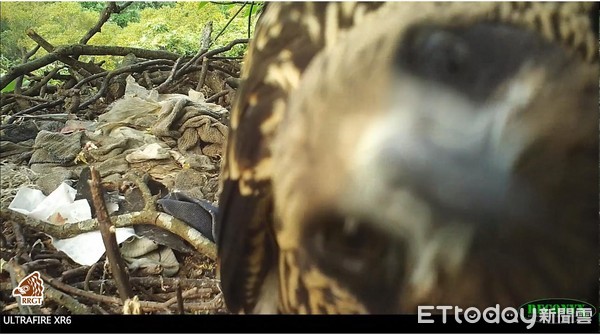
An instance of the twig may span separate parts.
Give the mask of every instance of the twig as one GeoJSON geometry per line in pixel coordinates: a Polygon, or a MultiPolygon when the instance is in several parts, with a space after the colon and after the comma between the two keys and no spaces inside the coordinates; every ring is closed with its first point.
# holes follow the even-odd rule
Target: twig
{"type": "MultiPolygon", "coordinates": [[[[213,290],[213,292],[220,292],[217,286],[219,282],[217,279],[203,278],[196,279],[188,278],[169,278],[147,277],[130,277],[130,282],[132,285],[148,287],[163,286],[166,288],[174,288],[178,281],[181,289],[194,288],[205,289],[207,288],[213,290]]],[[[109,285],[115,285],[114,280],[91,280],[86,282],[81,282],[72,284],[73,287],[86,289],[86,291],[97,288],[102,284],[109,285]]],[[[101,264],[100,262],[95,264],[101,264]]]]}
{"type": "Polygon", "coordinates": [[[5,124],[5,125],[12,124],[16,120],[19,115],[32,113],[42,109],[54,107],[59,105],[63,103],[65,99],[66,98],[62,97],[58,99],[58,100],[38,105],[15,113],[9,117],[5,124]]]}
{"type": "Polygon", "coordinates": [[[37,45],[35,47],[24,56],[24,61],[26,61],[38,52],[40,47],[41,46],[37,45]]]}
{"type": "Polygon", "coordinates": [[[194,58],[188,62],[183,66],[181,68],[175,76],[177,78],[186,73],[191,72],[190,68],[194,66],[192,65],[195,61],[195,59],[206,58],[212,58],[212,56],[216,55],[223,52],[227,51],[234,47],[235,45],[240,44],[248,43],[250,39],[237,39],[232,41],[226,46],[208,51],[206,53],[194,56],[194,58]]]}
{"type": "Polygon", "coordinates": [[[120,298],[101,295],[94,293],[75,288],[62,282],[55,278],[45,275],[47,274],[40,273],[43,280],[47,283],[55,287],[60,290],[70,294],[74,294],[83,297],[96,301],[109,304],[113,304],[122,305],[123,302],[120,298]]]}
{"type": "Polygon", "coordinates": [[[171,60],[162,59],[157,60],[152,60],[134,64],[120,68],[111,72],[107,74],[101,87],[99,91],[93,96],[84,102],[80,105],[80,109],[84,109],[90,105],[95,101],[104,95],[112,78],[119,74],[127,72],[136,72],[141,70],[149,66],[158,64],[171,63],[171,60]]]}
{"type": "Polygon", "coordinates": [[[203,49],[205,53],[209,48],[211,44],[211,37],[213,29],[213,21],[208,21],[203,28],[201,35],[201,39],[200,48],[202,51],[203,49]]]}
{"type": "Polygon", "coordinates": [[[190,67],[196,64],[205,54],[207,52],[210,45],[210,34],[212,34],[212,21],[209,21],[203,28],[201,45],[199,50],[188,62],[183,65],[179,71],[175,74],[175,78],[181,77],[188,69],[190,67]],[[204,42],[208,39],[208,45],[204,48],[204,42]]]}
{"type": "Polygon", "coordinates": [[[176,297],[178,312],[181,316],[182,315],[184,314],[184,307],[182,290],[180,284],[179,286],[179,282],[177,282],[176,287],[176,297]]]}
{"type": "Polygon", "coordinates": [[[84,281],[84,290],[89,291],[90,291],[89,283],[94,271],[100,266],[102,266],[103,262],[96,262],[90,267],[86,274],[84,281]]]}
{"type": "MultiPolygon", "coordinates": [[[[244,2],[240,7],[238,11],[232,16],[226,24],[217,35],[213,41],[213,43],[222,35],[229,25],[239,14],[247,4],[247,2],[244,2]]],[[[212,43],[211,44],[212,46],[212,43]]]]}
{"type": "Polygon", "coordinates": [[[87,306],[81,303],[74,298],[62,292],[51,287],[47,287],[44,292],[46,299],[50,300],[55,302],[61,306],[63,306],[73,314],[92,314],[92,310],[87,306]]]}
{"type": "Polygon", "coordinates": [[[37,45],[42,47],[43,48],[48,52],[53,52],[55,48],[55,47],[42,37],[38,34],[32,29],[27,29],[26,33],[30,39],[31,39],[38,44],[37,45]]]}
{"type": "Polygon", "coordinates": [[[31,261],[31,258],[30,258],[26,249],[26,244],[21,225],[13,220],[12,225],[13,232],[15,236],[16,246],[16,251],[17,257],[21,257],[27,261],[31,261]]]}
{"type": "Polygon", "coordinates": [[[26,95],[31,95],[35,94],[38,90],[40,91],[39,95],[42,96],[43,94],[43,90],[42,90],[46,85],[53,77],[55,75],[62,69],[62,65],[61,67],[56,67],[45,76],[44,77],[41,81],[23,93],[26,95]]]}
{"type": "MultiPolygon", "coordinates": [[[[31,57],[40,49],[40,45],[36,45],[32,50],[28,52],[24,55],[22,60],[22,64],[26,63],[29,59],[31,57]]],[[[24,76],[19,76],[16,81],[14,93],[20,94],[21,93],[22,83],[24,76]]]]}
{"type": "Polygon", "coordinates": [[[240,60],[244,59],[244,56],[214,56],[210,58],[216,60],[240,60]]]}
{"type": "Polygon", "coordinates": [[[42,103],[49,102],[49,100],[38,97],[33,97],[16,93],[6,93],[8,94],[3,94],[4,96],[9,97],[13,97],[16,99],[22,99],[31,101],[42,102],[42,103]]]}
{"type": "MultiPolygon", "coordinates": [[[[63,283],[54,278],[41,273],[42,280],[47,283],[67,293],[76,295],[95,301],[108,304],[123,305],[123,301],[116,297],[106,296],[82,290],[63,283]]],[[[203,304],[193,303],[187,304],[186,308],[196,310],[215,310],[222,307],[222,303],[220,293],[215,298],[208,302],[203,304]]],[[[143,309],[156,310],[160,310],[169,309],[171,302],[168,306],[164,303],[160,303],[148,301],[139,301],[140,305],[143,309]]]]}
{"type": "Polygon", "coordinates": [[[80,266],[80,267],[62,272],[61,277],[60,275],[59,280],[65,282],[73,278],[74,278],[86,275],[89,270],[90,266],[80,266]]]}
{"type": "Polygon", "coordinates": [[[252,15],[252,11],[255,5],[254,1],[253,3],[252,1],[250,7],[249,11],[247,28],[247,38],[250,39],[251,37],[251,29],[252,15]]]}
{"type": "MultiPolygon", "coordinates": [[[[0,106],[5,107],[3,106],[10,105],[14,105],[16,100],[14,97],[10,97],[5,94],[2,94],[0,97],[0,106]]],[[[9,106],[11,110],[13,108],[9,106]]]]}
{"type": "MultiPolygon", "coordinates": [[[[19,115],[19,118],[28,119],[50,120],[68,120],[68,114],[64,113],[52,113],[54,114],[35,115],[31,115],[27,114],[19,115]]],[[[2,126],[0,126],[0,129],[2,129],[2,126]]]]}
{"type": "MultiPolygon", "coordinates": [[[[96,73],[103,72],[102,68],[90,63],[85,63],[66,55],[58,55],[58,60],[70,66],[74,71],[78,71],[82,70],[85,72],[81,75],[88,76],[96,73]]],[[[49,53],[54,52],[56,48],[50,43],[32,29],[28,29],[26,32],[27,36],[39,45],[45,50],[49,53]]]]}
{"type": "Polygon", "coordinates": [[[1,310],[4,312],[6,312],[19,307],[19,304],[15,302],[15,303],[7,305],[1,310]]]}
{"type": "Polygon", "coordinates": [[[225,46],[220,48],[214,49],[206,53],[207,54],[203,57],[211,57],[215,55],[229,50],[238,44],[244,44],[249,42],[249,39],[235,39],[225,46]]]}
{"type": "Polygon", "coordinates": [[[226,95],[229,93],[229,90],[224,90],[222,91],[217,93],[206,99],[206,102],[213,102],[226,95]]]}
{"type": "Polygon", "coordinates": [[[30,273],[37,270],[46,269],[46,268],[59,266],[61,265],[61,261],[56,259],[40,259],[32,261],[23,264],[22,266],[24,270],[26,273],[30,273]]]}
{"type": "Polygon", "coordinates": [[[70,89],[78,89],[80,88],[86,83],[94,80],[107,75],[111,72],[108,71],[103,72],[99,73],[98,73],[91,76],[85,78],[81,80],[73,87],[70,89]]]}
{"type": "Polygon", "coordinates": [[[240,1],[208,1],[211,3],[219,5],[223,5],[240,4],[244,4],[248,2],[240,1]]]}
{"type": "MultiPolygon", "coordinates": [[[[239,73],[234,70],[227,69],[227,68],[220,65],[222,62],[216,63],[218,62],[211,62],[210,67],[212,70],[216,70],[221,72],[227,75],[235,78],[239,78],[239,73]]],[[[217,60],[217,57],[211,57],[211,59],[216,60],[217,60]]]]}
{"type": "Polygon", "coordinates": [[[199,76],[199,80],[196,87],[196,91],[200,91],[205,82],[208,71],[209,63],[209,59],[205,57],[202,61],[202,68],[199,76]]]}
{"type": "Polygon", "coordinates": [[[182,61],[184,57],[179,57],[173,66],[171,71],[169,75],[165,81],[156,88],[156,90],[160,93],[164,93],[165,90],[167,86],[168,85],[172,82],[177,69],[182,61]]]}
{"type": "Polygon", "coordinates": [[[180,311],[180,314],[183,314],[184,308],[183,299],[186,298],[190,298],[198,294],[198,288],[192,288],[182,293],[181,288],[178,287],[176,296],[164,302],[163,303],[165,309],[169,308],[172,305],[176,303],[178,304],[178,311],[180,311]]]}
{"type": "Polygon", "coordinates": [[[79,42],[81,44],[86,44],[96,33],[101,32],[101,28],[108,20],[113,13],[118,14],[132,4],[132,2],[127,2],[120,6],[117,6],[115,2],[109,2],[102,12],[98,21],[95,26],[90,29],[82,38],[79,42]]]}
{"type": "Polygon", "coordinates": [[[41,252],[32,257],[35,260],[46,259],[48,258],[60,260],[70,260],[70,258],[65,254],[61,252],[47,253],[47,251],[45,252],[41,252]]]}
{"type": "MultiPolygon", "coordinates": [[[[211,41],[212,27],[212,21],[208,21],[210,22],[204,27],[202,35],[201,50],[201,54],[204,54],[209,49],[211,41]]],[[[197,86],[196,87],[196,91],[200,91],[205,81],[208,70],[208,60],[206,57],[202,59],[202,70],[201,70],[197,86]]]]}
{"type": "Polygon", "coordinates": [[[106,254],[110,264],[112,273],[115,279],[121,300],[124,302],[128,299],[131,299],[134,295],[128,280],[128,276],[125,263],[120,253],[116,239],[115,228],[112,224],[108,215],[101,189],[101,178],[99,173],[93,165],[90,170],[91,172],[91,188],[92,198],[99,224],[102,237],[106,250],[106,254]]]}
{"type": "Polygon", "coordinates": [[[166,59],[174,61],[181,56],[178,54],[160,50],[149,50],[138,48],[111,46],[87,45],[76,44],[62,47],[58,47],[52,52],[44,56],[27,63],[12,67],[4,76],[0,77],[0,90],[7,86],[13,80],[19,76],[36,70],[53,62],[59,59],[59,56],[80,55],[101,55],[124,56],[132,54],[139,58],[152,59],[166,59]]]}
{"type": "MultiPolygon", "coordinates": [[[[215,261],[216,257],[216,249],[215,244],[182,221],[168,214],[154,210],[146,210],[139,212],[134,212],[111,217],[112,221],[117,228],[143,224],[150,224],[167,230],[173,233],[189,243],[200,253],[215,261]]],[[[9,211],[0,211],[1,218],[11,219],[54,237],[63,239],[72,237],[85,232],[94,231],[98,229],[98,222],[95,218],[75,223],[69,223],[62,225],[54,225],[9,211]]]]}

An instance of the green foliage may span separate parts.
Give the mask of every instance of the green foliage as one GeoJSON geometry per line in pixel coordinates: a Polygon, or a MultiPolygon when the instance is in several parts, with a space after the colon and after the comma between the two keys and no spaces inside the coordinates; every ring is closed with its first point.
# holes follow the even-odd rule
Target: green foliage
{"type": "MultiPolygon", "coordinates": [[[[143,9],[148,8],[152,8],[156,9],[164,7],[171,7],[175,6],[175,2],[134,2],[125,9],[125,10],[118,14],[112,14],[108,22],[112,22],[116,24],[120,27],[125,27],[131,22],[139,22],[140,18],[139,12],[143,9]]],[[[106,2],[80,2],[80,4],[84,9],[100,13],[103,11],[106,6],[106,2]]],[[[118,2],[117,5],[122,5],[122,3],[118,2]]]]}
{"type": "Polygon", "coordinates": [[[12,60],[11,60],[3,55],[0,55],[0,74],[2,75],[7,72],[13,66],[18,64],[18,63],[12,60]]]}
{"type": "Polygon", "coordinates": [[[254,16],[258,14],[256,13],[262,12],[264,6],[264,2],[259,2],[261,3],[255,3],[252,5],[248,6],[248,10],[246,12],[245,17],[247,17],[251,15],[254,16]]]}
{"type": "MultiPolygon", "coordinates": [[[[81,10],[81,6],[77,3],[73,2],[11,2],[1,1],[0,6],[0,20],[2,28],[0,35],[0,47],[2,55],[12,60],[21,60],[24,50],[30,50],[36,45],[25,33],[27,29],[33,29],[55,46],[76,43],[95,23],[98,17],[96,13],[81,10]]],[[[45,53],[41,51],[37,55],[45,53]]]]}
{"type": "MultiPolygon", "coordinates": [[[[182,54],[193,54],[198,51],[202,29],[208,21],[213,21],[213,39],[240,7],[240,4],[218,4],[206,2],[177,2],[173,7],[145,8],[139,12],[140,18],[139,22],[132,22],[122,29],[103,28],[103,33],[96,36],[89,42],[93,44],[107,44],[166,50],[182,54]]],[[[234,39],[247,37],[247,17],[239,14],[231,23],[211,48],[222,47],[234,39]]],[[[236,56],[242,54],[245,49],[240,45],[227,54],[236,56]]],[[[256,23],[257,15],[253,15],[252,26],[256,23]]]]}
{"type": "MultiPolygon", "coordinates": [[[[243,4],[236,3],[186,2],[137,2],[132,4],[120,14],[111,16],[110,20],[103,25],[101,33],[96,34],[88,43],[94,45],[113,45],[165,50],[182,54],[192,55],[198,51],[202,29],[209,21],[213,22],[213,40],[243,4]]],[[[32,49],[36,44],[26,36],[27,29],[33,29],[55,46],[77,43],[88,30],[95,25],[106,4],[101,2],[11,2],[1,1],[0,6],[0,44],[1,56],[10,63],[18,63],[26,51],[32,49]]],[[[233,19],[222,34],[210,48],[222,47],[234,39],[247,37],[248,29],[248,16],[252,13],[250,25],[253,29],[258,17],[263,3],[255,3],[252,10],[249,2],[238,16],[233,19]]],[[[239,45],[225,55],[237,56],[242,55],[246,46],[239,45]]],[[[114,66],[118,60],[108,60],[107,64],[114,66]]],[[[35,57],[45,54],[45,50],[39,50],[35,57]]],[[[96,57],[96,61],[106,58],[96,57]]],[[[90,58],[82,57],[84,61],[90,58]]]]}
{"type": "Polygon", "coordinates": [[[5,87],[1,90],[2,93],[9,92],[15,91],[14,90],[16,86],[16,79],[11,82],[5,87]]]}

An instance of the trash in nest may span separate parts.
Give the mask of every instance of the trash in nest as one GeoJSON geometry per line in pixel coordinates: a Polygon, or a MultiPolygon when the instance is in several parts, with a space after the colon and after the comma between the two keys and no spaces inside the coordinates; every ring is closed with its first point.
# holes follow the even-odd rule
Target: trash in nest
{"type": "MultiPolygon", "coordinates": [[[[74,223],[91,219],[91,209],[86,199],[75,200],[76,190],[63,182],[59,187],[46,197],[41,191],[29,188],[20,188],[8,209],[48,223],[60,225],[67,223],[74,223]]],[[[65,239],[58,239],[51,236],[53,245],[59,250],[66,254],[78,264],[90,266],[97,262],[106,251],[99,230],[80,234],[74,237],[65,239]]],[[[135,235],[133,228],[116,228],[116,235],[117,243],[121,243],[130,237],[135,235]]]]}
{"type": "Polygon", "coordinates": [[[185,222],[213,242],[216,240],[216,233],[215,231],[216,219],[218,208],[205,200],[192,198],[184,193],[178,192],[172,192],[158,201],[158,204],[162,206],[163,210],[167,213],[185,222]]]}

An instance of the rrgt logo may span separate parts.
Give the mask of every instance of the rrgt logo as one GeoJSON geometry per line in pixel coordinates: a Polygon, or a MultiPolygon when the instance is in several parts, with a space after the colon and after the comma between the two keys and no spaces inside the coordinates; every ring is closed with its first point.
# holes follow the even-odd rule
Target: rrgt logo
{"type": "Polygon", "coordinates": [[[21,305],[42,305],[43,299],[44,286],[39,272],[35,271],[21,280],[19,284],[12,292],[13,297],[21,296],[21,305]]]}

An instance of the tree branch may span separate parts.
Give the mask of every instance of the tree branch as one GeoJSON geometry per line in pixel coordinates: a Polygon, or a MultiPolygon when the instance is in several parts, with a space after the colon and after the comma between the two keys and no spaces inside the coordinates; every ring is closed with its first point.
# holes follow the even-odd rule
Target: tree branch
{"type": "MultiPolygon", "coordinates": [[[[77,60],[68,56],[59,55],[58,60],[68,65],[75,70],[83,70],[87,72],[82,74],[85,76],[89,76],[89,75],[98,73],[103,71],[102,69],[94,64],[84,63],[77,60]]],[[[49,53],[54,52],[56,48],[33,30],[29,28],[26,32],[27,36],[49,53]]]]}
{"type": "Polygon", "coordinates": [[[95,26],[90,29],[82,38],[79,42],[81,44],[86,44],[96,33],[101,32],[102,27],[109,19],[112,14],[118,14],[131,5],[133,2],[129,1],[119,7],[115,2],[109,2],[105,8],[102,12],[98,21],[95,26]]]}
{"type": "Polygon", "coordinates": [[[145,68],[152,65],[168,63],[170,64],[170,60],[161,59],[156,60],[152,60],[144,62],[138,63],[133,64],[125,67],[120,68],[107,74],[105,79],[100,90],[93,96],[80,105],[80,109],[85,108],[104,95],[111,79],[117,75],[122,73],[129,72],[136,72],[145,68]]]}
{"type": "Polygon", "coordinates": [[[77,44],[57,48],[52,52],[44,56],[27,63],[16,66],[10,69],[5,75],[0,78],[0,90],[7,86],[11,81],[24,74],[31,72],[58,60],[60,56],[77,55],[101,55],[124,56],[132,54],[139,58],[154,59],[166,59],[174,61],[180,57],[178,54],[165,51],[156,51],[137,48],[110,46],[94,46],[77,44]]]}
{"type": "Polygon", "coordinates": [[[129,282],[129,277],[126,271],[126,266],[119,249],[115,234],[116,230],[109,217],[104,201],[100,184],[102,180],[99,173],[92,165],[91,170],[91,188],[92,198],[100,228],[101,235],[106,249],[106,255],[111,267],[112,273],[116,283],[120,297],[123,302],[133,297],[134,295],[129,282]]]}
{"type": "Polygon", "coordinates": [[[229,20],[226,24],[217,35],[213,41],[213,43],[222,35],[233,20],[234,19],[236,18],[243,9],[246,6],[247,2],[244,2],[240,7],[240,8],[229,20]]]}
{"type": "MultiPolygon", "coordinates": [[[[26,63],[40,48],[40,46],[38,43],[32,50],[28,52],[24,55],[22,60],[22,64],[26,63]]],[[[21,90],[23,78],[23,74],[17,78],[17,79],[14,92],[18,94],[21,94],[21,90]]]]}

